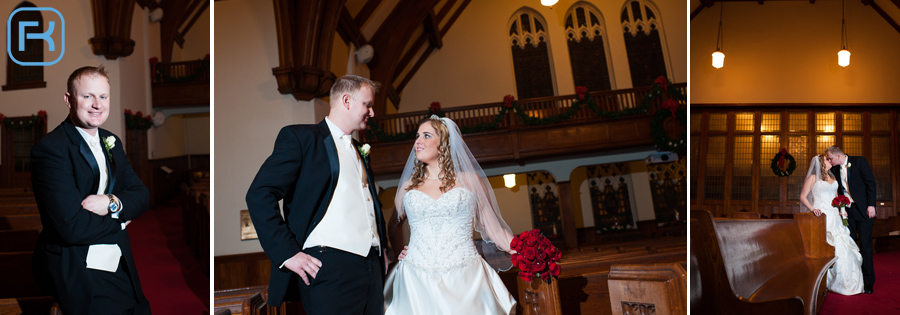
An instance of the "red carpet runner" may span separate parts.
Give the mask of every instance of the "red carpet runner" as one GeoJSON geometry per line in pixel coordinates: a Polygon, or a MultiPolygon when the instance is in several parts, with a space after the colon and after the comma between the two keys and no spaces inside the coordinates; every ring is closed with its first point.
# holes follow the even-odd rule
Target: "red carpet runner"
{"type": "Polygon", "coordinates": [[[846,296],[829,292],[821,309],[820,315],[843,314],[900,314],[900,278],[900,250],[874,254],[874,263],[876,274],[874,294],[861,294],[846,296]]]}
{"type": "Polygon", "coordinates": [[[191,254],[189,249],[183,240],[181,206],[176,204],[169,204],[149,211],[134,221],[128,226],[133,252],[144,293],[151,305],[151,309],[154,315],[177,314],[209,314],[209,303],[210,293],[209,278],[205,270],[191,254]]]}

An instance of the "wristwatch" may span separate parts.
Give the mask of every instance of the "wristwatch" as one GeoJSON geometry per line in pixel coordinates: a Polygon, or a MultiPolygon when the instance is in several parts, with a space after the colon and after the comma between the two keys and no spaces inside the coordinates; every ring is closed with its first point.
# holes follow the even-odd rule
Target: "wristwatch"
{"type": "Polygon", "coordinates": [[[110,213],[115,213],[119,211],[120,209],[119,205],[116,201],[114,196],[112,195],[107,195],[109,198],[110,203],[108,208],[110,213]]]}

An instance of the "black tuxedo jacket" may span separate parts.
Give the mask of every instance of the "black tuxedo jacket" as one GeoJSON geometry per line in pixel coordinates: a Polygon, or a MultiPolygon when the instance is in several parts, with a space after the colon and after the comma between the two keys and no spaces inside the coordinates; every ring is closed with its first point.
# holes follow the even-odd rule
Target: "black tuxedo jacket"
{"type": "MultiPolygon", "coordinates": [[[[855,156],[847,156],[849,167],[848,166],[847,179],[850,190],[849,192],[861,214],[863,218],[868,218],[867,211],[868,206],[875,206],[876,200],[876,184],[874,175],[865,157],[855,156]]],[[[840,179],[840,167],[831,167],[832,172],[836,178],[840,179]]],[[[840,184],[843,188],[843,183],[840,184]]],[[[843,192],[838,193],[843,194],[843,192]]]]}
{"type": "MultiPolygon", "coordinates": [[[[325,120],[316,125],[293,125],[282,128],[277,137],[274,150],[261,167],[251,185],[246,197],[248,208],[261,245],[272,263],[269,287],[268,305],[279,305],[285,300],[295,300],[299,298],[298,275],[289,270],[278,268],[282,263],[300,252],[307,238],[323,217],[332,198],[342,196],[333,196],[340,170],[337,148],[325,120]],[[283,217],[278,204],[278,200],[283,200],[283,217]]],[[[364,158],[364,166],[368,175],[369,188],[373,198],[377,227],[382,249],[387,249],[384,219],[374,186],[374,181],[368,158],[364,158]]]]}
{"type": "MultiPolygon", "coordinates": [[[[43,225],[34,254],[33,269],[35,277],[40,286],[55,297],[65,314],[89,314],[92,292],[105,288],[93,287],[86,265],[86,258],[89,246],[93,244],[117,244],[120,248],[138,298],[138,313],[149,313],[149,305],[142,292],[134,263],[127,230],[121,230],[121,223],[135,218],[147,211],[149,206],[149,192],[134,172],[127,159],[120,140],[117,136],[113,150],[106,150],[109,176],[106,193],[116,195],[124,205],[119,219],[113,219],[110,215],[100,216],[83,209],[81,203],[85,197],[97,193],[100,173],[97,162],[89,147],[68,117],[64,122],[45,136],[33,147],[31,152],[33,189],[43,225]]],[[[99,136],[104,139],[114,134],[99,128],[99,136]]]]}

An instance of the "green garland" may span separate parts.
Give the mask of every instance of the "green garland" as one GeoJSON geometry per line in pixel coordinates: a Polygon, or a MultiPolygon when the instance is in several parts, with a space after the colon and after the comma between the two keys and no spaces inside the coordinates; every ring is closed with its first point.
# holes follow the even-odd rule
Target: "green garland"
{"type": "Polygon", "coordinates": [[[42,110],[36,114],[32,114],[30,119],[22,120],[15,120],[15,121],[8,119],[2,114],[0,114],[0,123],[9,128],[16,129],[23,129],[30,128],[35,125],[40,125],[46,123],[46,112],[42,110]]]}
{"type": "Polygon", "coordinates": [[[196,80],[203,75],[207,71],[210,64],[210,59],[203,59],[201,64],[197,71],[192,74],[188,76],[182,77],[174,77],[170,76],[168,72],[162,67],[156,67],[156,71],[155,75],[157,79],[157,82],[164,83],[180,83],[191,82],[196,80]]]}
{"type": "MultiPolygon", "coordinates": [[[[651,121],[651,135],[659,151],[684,152],[687,148],[687,132],[683,132],[681,138],[677,140],[670,139],[667,134],[664,125],[665,119],[671,116],[671,111],[666,109],[658,110],[651,121]]],[[[686,128],[686,122],[687,114],[686,110],[680,108],[676,111],[675,115],[678,121],[686,128]]]]}
{"type": "MultiPolygon", "coordinates": [[[[587,106],[597,117],[616,120],[629,116],[648,113],[651,102],[661,95],[664,90],[660,83],[654,83],[653,87],[643,99],[640,105],[635,107],[617,111],[603,111],[592,97],[585,97],[585,100],[578,100],[577,96],[571,107],[564,112],[557,115],[541,118],[528,116],[526,110],[515,100],[508,104],[500,104],[500,109],[492,121],[472,126],[460,126],[460,133],[465,134],[488,131],[497,129],[508,111],[512,110],[525,125],[543,125],[556,123],[570,119],[583,106],[587,106]]],[[[365,133],[367,139],[376,139],[381,142],[391,142],[415,139],[415,131],[393,134],[386,134],[373,120],[369,120],[365,133]]],[[[667,86],[665,90],[671,98],[681,101],[686,101],[686,97],[674,86],[667,81],[667,86]]],[[[662,130],[662,138],[653,137],[659,147],[671,140],[666,140],[665,132],[662,130]]],[[[686,128],[686,112],[677,117],[686,128]]],[[[685,131],[683,141],[675,146],[679,148],[687,144],[685,131]]],[[[661,112],[667,115],[672,112],[660,109],[657,115],[661,112]]],[[[430,108],[426,117],[437,112],[430,108]]],[[[662,124],[653,124],[652,128],[662,128],[662,124]]],[[[442,110],[437,114],[443,114],[442,110]]]]}
{"type": "Polygon", "coordinates": [[[776,176],[783,177],[790,176],[796,167],[796,162],[794,158],[790,154],[785,152],[785,158],[788,162],[788,165],[786,169],[782,170],[778,167],[778,161],[779,163],[781,152],[775,154],[775,155],[771,161],[771,168],[773,172],[776,176]]]}

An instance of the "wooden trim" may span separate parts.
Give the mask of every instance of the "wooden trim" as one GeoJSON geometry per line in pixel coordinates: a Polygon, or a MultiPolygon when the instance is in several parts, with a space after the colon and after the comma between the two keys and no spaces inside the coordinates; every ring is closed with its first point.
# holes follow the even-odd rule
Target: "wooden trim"
{"type": "Polygon", "coordinates": [[[367,41],[361,32],[360,27],[352,17],[345,7],[341,11],[339,22],[337,29],[338,34],[340,35],[345,44],[353,43],[356,47],[360,47],[366,44],[367,41]]]}
{"type": "Polygon", "coordinates": [[[449,12],[449,11],[455,4],[457,0],[449,0],[441,9],[437,15],[436,16],[438,22],[443,20],[449,12]]]}
{"type": "Polygon", "coordinates": [[[442,48],[442,35],[438,31],[438,20],[434,14],[432,10],[425,18],[423,25],[428,39],[431,46],[439,49],[442,48]]]}
{"type": "Polygon", "coordinates": [[[365,4],[361,10],[359,11],[354,19],[355,24],[361,26],[365,25],[369,18],[374,12],[382,1],[383,0],[368,0],[365,4]]]}
{"type": "Polygon", "coordinates": [[[441,37],[445,36],[446,34],[467,6],[471,1],[472,0],[465,0],[460,6],[458,9],[448,21],[445,25],[443,29],[441,29],[441,37]]]}
{"type": "Polygon", "coordinates": [[[323,97],[327,95],[336,78],[330,70],[331,54],[334,38],[345,1],[314,0],[308,1],[274,0],[274,4],[279,57],[279,66],[271,70],[276,78],[278,91],[283,94],[292,94],[295,99],[307,101],[317,97],[323,97]]]}
{"type": "Polygon", "coordinates": [[[135,41],[130,38],[132,19],[134,10],[135,0],[124,0],[120,1],[106,0],[92,0],[92,14],[94,26],[94,37],[90,38],[90,42],[92,50],[95,55],[101,55],[110,60],[114,60],[120,57],[130,56],[134,51],[135,41]]]}
{"type": "MultiPolygon", "coordinates": [[[[403,70],[397,67],[398,61],[401,57],[406,46],[417,29],[423,22],[428,14],[432,12],[439,0],[400,0],[386,20],[391,22],[383,23],[369,41],[375,47],[379,47],[380,51],[369,64],[372,80],[391,86],[397,72],[403,70]]],[[[373,109],[375,116],[385,115],[388,93],[380,93],[375,96],[373,109]]]]}
{"type": "Polygon", "coordinates": [[[568,181],[557,182],[557,187],[559,195],[559,205],[560,207],[563,232],[565,243],[567,249],[573,249],[578,248],[577,235],[577,230],[575,224],[574,210],[573,208],[571,182],[568,181]]]}
{"type": "Polygon", "coordinates": [[[203,13],[209,6],[209,0],[205,0],[202,4],[202,7],[197,11],[196,8],[192,8],[190,12],[195,12],[195,13],[190,20],[186,25],[183,30],[183,31],[178,34],[178,37],[181,38],[179,46],[183,46],[183,38],[185,34],[187,34],[193,25],[200,17],[203,13]]]}
{"type": "Polygon", "coordinates": [[[404,78],[397,87],[396,89],[398,93],[401,93],[420,67],[421,67],[428,58],[435,48],[434,46],[429,46],[421,56],[415,65],[409,70],[404,78]]]}
{"type": "MultiPolygon", "coordinates": [[[[887,13],[873,0],[861,0],[864,5],[870,6],[889,24],[900,34],[900,25],[887,13]]],[[[900,6],[896,0],[893,0],[895,5],[900,6]]]]}

